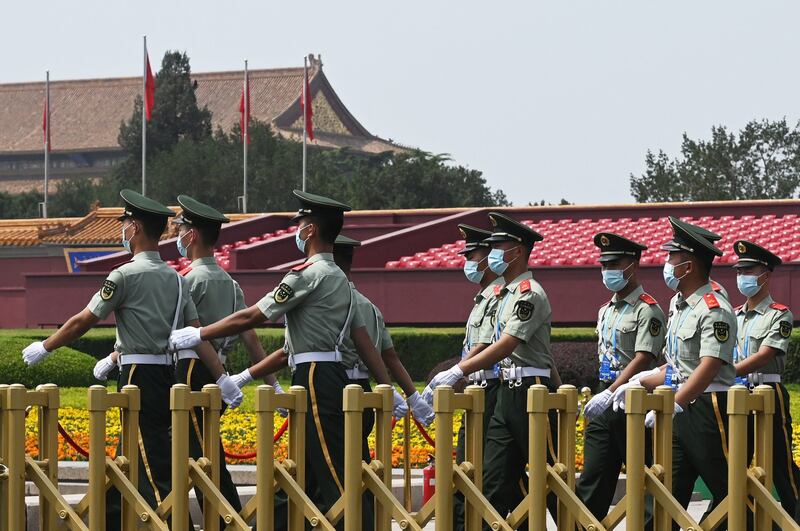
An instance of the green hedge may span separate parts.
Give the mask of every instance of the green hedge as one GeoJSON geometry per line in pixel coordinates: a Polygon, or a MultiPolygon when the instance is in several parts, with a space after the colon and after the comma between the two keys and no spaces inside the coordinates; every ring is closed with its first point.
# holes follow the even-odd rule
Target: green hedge
{"type": "MultiPolygon", "coordinates": [[[[425,380],[432,368],[442,361],[460,356],[464,330],[457,328],[420,328],[401,327],[390,329],[397,351],[415,382],[425,380]]],[[[587,386],[594,388],[596,383],[597,365],[594,328],[554,328],[551,336],[554,356],[563,381],[580,387],[587,386]]],[[[102,328],[93,330],[69,347],[98,359],[105,357],[113,348],[115,337],[114,328],[102,328]]],[[[783,379],[788,382],[800,382],[800,328],[793,332],[783,379]]],[[[264,328],[257,331],[266,352],[269,353],[283,346],[283,328],[264,328]]],[[[22,343],[47,337],[53,330],[0,330],[0,342],[9,337],[25,338],[22,343]]],[[[238,345],[228,358],[227,366],[230,373],[239,372],[250,364],[242,345],[238,345]]],[[[0,368],[0,377],[4,374],[0,368]]],[[[91,381],[91,370],[88,377],[91,381]]]]}
{"type": "Polygon", "coordinates": [[[30,388],[43,383],[53,383],[60,386],[69,387],[85,387],[98,383],[94,378],[92,372],[95,362],[94,358],[71,348],[62,348],[57,350],[42,362],[31,367],[26,367],[22,359],[21,352],[30,342],[30,338],[16,337],[0,337],[0,383],[21,383],[30,388]]]}

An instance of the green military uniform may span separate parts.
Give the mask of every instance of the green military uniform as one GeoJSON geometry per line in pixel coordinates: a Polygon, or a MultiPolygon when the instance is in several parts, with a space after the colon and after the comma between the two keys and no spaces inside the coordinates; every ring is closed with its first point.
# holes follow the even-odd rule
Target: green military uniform
{"type": "MultiPolygon", "coordinates": [[[[139,491],[152,508],[161,503],[171,490],[171,428],[170,389],[175,382],[172,355],[168,350],[168,340],[172,331],[199,317],[189,292],[189,285],[163,261],[157,251],[138,252],[133,258],[110,273],[87,307],[97,318],[106,319],[113,311],[116,321],[116,335],[115,350],[120,353],[119,362],[121,366],[118,388],[129,384],[138,386],[141,392],[140,439],[140,469],[145,472],[140,476],[139,491]]],[[[122,190],[121,195],[127,206],[119,220],[166,217],[175,215],[172,211],[156,202],[130,190],[122,190]]],[[[107,504],[108,510],[107,525],[110,530],[120,528],[120,496],[113,487],[108,494],[107,504]]]]}
{"type": "MultiPolygon", "coordinates": [[[[784,509],[793,517],[798,518],[798,490],[800,486],[800,470],[794,461],[792,453],[793,430],[788,391],[781,382],[781,374],[784,370],[793,324],[793,315],[787,306],[775,302],[769,294],[753,308],[748,308],[746,304],[736,309],[738,329],[734,360],[738,362],[756,353],[763,347],[773,347],[778,354],[757,372],[736,379],[737,383],[756,385],[769,385],[775,389],[776,401],[775,415],[773,421],[773,447],[772,451],[774,483],[784,509]]],[[[749,267],[755,265],[763,265],[772,270],[781,263],[780,258],[767,250],[751,242],[740,240],[733,245],[739,259],[735,267],[749,267]]]]}
{"type": "MultiPolygon", "coordinates": [[[[210,325],[245,307],[244,295],[238,283],[218,265],[214,256],[196,258],[188,267],[181,272],[189,286],[191,297],[196,306],[199,320],[202,326],[210,325]]],[[[190,227],[198,227],[207,226],[217,228],[230,221],[218,211],[185,195],[180,195],[177,199],[183,210],[173,223],[190,227]]],[[[197,354],[191,349],[185,349],[177,352],[176,376],[177,382],[188,384],[193,391],[200,391],[205,385],[217,383],[208,369],[198,358],[197,354]]],[[[197,459],[202,456],[203,417],[201,408],[196,408],[190,412],[189,447],[190,457],[197,459]]],[[[237,512],[241,511],[241,503],[230,473],[224,463],[224,451],[220,441],[220,491],[237,512]]],[[[212,340],[211,344],[220,356],[220,361],[224,364],[227,355],[238,340],[238,336],[228,338],[212,340]]],[[[198,502],[203,507],[203,495],[201,489],[195,488],[198,502]]],[[[222,402],[222,411],[226,410],[226,404],[222,402]]],[[[221,519],[220,529],[225,528],[224,523],[221,519]]]]}
{"type": "MultiPolygon", "coordinates": [[[[528,459],[528,435],[527,390],[531,385],[542,384],[554,391],[550,376],[554,366],[550,348],[551,310],[548,298],[540,284],[534,280],[531,272],[527,271],[506,284],[501,292],[494,323],[484,319],[483,327],[493,331],[495,342],[503,333],[518,339],[520,343],[510,356],[503,360],[500,367],[502,382],[497,394],[497,400],[485,437],[483,490],[487,498],[502,516],[512,509],[519,495],[519,479],[523,476],[528,459]]],[[[513,241],[530,248],[543,238],[530,228],[499,213],[489,213],[494,230],[488,242],[513,241]]],[[[557,442],[557,415],[552,411],[549,417],[548,462],[553,463],[557,442]]],[[[548,498],[548,507],[554,514],[556,501],[552,493],[548,498]]]]}
{"type": "MultiPolygon", "coordinates": [[[[325,514],[343,494],[344,436],[343,390],[349,382],[341,359],[341,348],[345,337],[354,329],[365,325],[355,311],[352,292],[347,278],[341,269],[335,264],[331,253],[319,253],[312,256],[303,264],[292,269],[274,290],[259,301],[257,306],[267,319],[274,322],[282,317],[286,319],[285,344],[292,373],[292,384],[305,387],[308,391],[308,413],[306,417],[306,491],[317,507],[325,514]]],[[[294,190],[301,203],[301,208],[294,221],[310,215],[314,221],[341,225],[344,211],[351,210],[348,206],[326,198],[294,190]]],[[[276,515],[276,529],[282,529],[286,524],[282,517],[276,515]]],[[[364,528],[370,530],[372,518],[364,518],[364,528]]],[[[365,507],[365,514],[372,508],[365,507]]]]}
{"type": "MultiPolygon", "coordinates": [[[[494,329],[490,326],[484,326],[485,323],[494,324],[495,314],[505,280],[500,275],[475,295],[474,302],[465,326],[465,335],[462,348],[461,359],[464,359],[474,346],[481,344],[491,344],[494,339],[494,329]]],[[[501,385],[499,365],[495,368],[481,370],[467,376],[471,384],[480,385],[484,388],[484,405],[483,428],[484,439],[496,404],[498,391],[501,385]]],[[[458,253],[465,256],[480,248],[490,248],[490,243],[483,241],[491,236],[491,232],[463,224],[458,226],[466,247],[458,253]]],[[[454,503],[454,529],[464,529],[464,499],[462,493],[456,492],[454,503]]],[[[464,416],[458,431],[456,458],[457,464],[465,460],[465,433],[464,416]]],[[[521,497],[518,491],[517,504],[521,497]]]]}
{"type": "MultiPolygon", "coordinates": [[[[635,357],[638,352],[648,353],[655,359],[663,350],[665,333],[665,317],[656,300],[639,285],[622,298],[618,292],[614,294],[611,300],[599,309],[597,325],[600,392],[608,388],[635,357]]],[[[614,411],[611,406],[589,422],[584,435],[584,466],[575,491],[596,518],[602,520],[607,514],[615,492],[619,475],[626,456],[626,417],[623,410],[614,411]]],[[[626,256],[638,260],[645,246],[611,233],[599,233],[593,241],[601,250],[599,261],[603,262],[618,260],[626,256]]],[[[649,441],[650,431],[646,435],[646,462],[651,462],[652,447],[649,441]]]]}
{"type": "MultiPolygon", "coordinates": [[[[670,304],[666,351],[668,366],[665,384],[677,387],[688,379],[704,357],[720,358],[724,363],[711,383],[699,397],[686,406],[683,412],[675,415],[673,445],[673,493],[677,501],[687,508],[697,477],[701,477],[713,496],[708,513],[727,495],[727,390],[733,383],[735,374],[733,355],[737,326],[733,311],[727,299],[716,295],[708,282],[686,298],[678,292],[672,299],[670,304]]],[[[670,219],[674,233],[673,239],[662,247],[663,250],[689,252],[709,261],[723,253],[706,239],[694,232],[691,225],[670,219]]]]}

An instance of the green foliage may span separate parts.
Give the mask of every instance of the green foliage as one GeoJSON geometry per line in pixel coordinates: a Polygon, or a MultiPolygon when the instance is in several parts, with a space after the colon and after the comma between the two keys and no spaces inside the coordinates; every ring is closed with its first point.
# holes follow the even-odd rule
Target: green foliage
{"type": "Polygon", "coordinates": [[[0,192],[0,219],[31,218],[35,218],[39,216],[38,203],[43,201],[43,194],[35,191],[28,191],[18,194],[11,194],[7,192],[0,192]]]}
{"type": "Polygon", "coordinates": [[[796,196],[800,183],[800,128],[789,126],[784,119],[777,121],[751,121],[737,135],[728,131],[724,126],[712,127],[711,140],[692,140],[684,132],[680,157],[671,159],[661,150],[656,154],[648,150],[645,159],[646,170],[639,178],[631,174],[630,179],[631,193],[638,202],[655,202],[753,199],[784,199],[796,196]]]}
{"type": "Polygon", "coordinates": [[[88,386],[97,383],[92,374],[95,361],[92,357],[70,348],[62,348],[57,350],[46,359],[38,364],[30,367],[25,366],[21,354],[22,350],[30,343],[30,339],[5,337],[0,339],[0,383],[21,383],[27,387],[32,388],[39,384],[52,383],[61,386],[88,386]]]}
{"type": "Polygon", "coordinates": [[[55,193],[50,198],[48,208],[48,215],[54,217],[79,217],[85,215],[93,202],[98,200],[98,187],[89,179],[79,179],[69,179],[58,182],[55,193]]]}

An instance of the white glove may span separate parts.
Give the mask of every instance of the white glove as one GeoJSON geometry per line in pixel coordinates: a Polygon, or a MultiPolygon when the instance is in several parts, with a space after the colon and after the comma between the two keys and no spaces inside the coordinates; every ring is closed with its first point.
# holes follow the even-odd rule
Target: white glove
{"type": "Polygon", "coordinates": [[[202,342],[199,328],[189,326],[184,328],[173,331],[170,335],[169,344],[171,349],[176,350],[190,349],[196,346],[202,342]]]}
{"type": "Polygon", "coordinates": [[[223,373],[215,383],[220,387],[223,400],[232,408],[238,407],[241,403],[243,399],[243,394],[240,389],[230,376],[223,373]]]}
{"type": "Polygon", "coordinates": [[[424,390],[421,396],[430,406],[433,402],[434,389],[439,386],[452,386],[457,382],[464,377],[464,373],[457,363],[451,368],[445,371],[440,372],[435,376],[424,390]]]}
{"type": "Polygon", "coordinates": [[[625,393],[627,389],[636,386],[640,386],[639,379],[631,379],[630,381],[618,387],[614,392],[612,396],[613,406],[613,411],[625,410],[625,393]]]}
{"type": "MultiPolygon", "coordinates": [[[[647,413],[645,419],[645,428],[653,428],[655,424],[656,416],[655,411],[651,410],[647,413]]],[[[676,402],[674,406],[675,408],[672,417],[674,418],[676,414],[683,413],[683,408],[676,402]]]]}
{"type": "Polygon", "coordinates": [[[407,401],[412,411],[414,418],[424,426],[427,427],[432,423],[435,417],[435,413],[431,407],[422,397],[418,391],[409,396],[407,401]]]}
{"type": "Polygon", "coordinates": [[[403,396],[395,389],[393,389],[393,415],[396,419],[400,419],[405,417],[408,412],[408,406],[403,396]]]}
{"type": "Polygon", "coordinates": [[[27,346],[22,352],[22,357],[25,364],[29,366],[37,364],[47,357],[50,353],[44,346],[43,341],[36,341],[27,346]]]}
{"type": "Polygon", "coordinates": [[[655,368],[650,370],[642,371],[638,373],[631,377],[629,381],[637,380],[638,381],[645,378],[660,372],[660,367],[655,368]]]}
{"type": "Polygon", "coordinates": [[[237,374],[229,377],[240,389],[249,383],[253,381],[252,375],[248,369],[244,369],[244,370],[237,374]]]}
{"type": "MultiPolygon", "coordinates": [[[[274,391],[275,389],[276,394],[284,394],[284,390],[281,385],[280,382],[276,379],[273,385],[274,391]]],[[[278,408],[277,411],[281,417],[288,417],[289,411],[284,408],[278,408]]]]}
{"type": "Polygon", "coordinates": [[[584,416],[588,421],[600,415],[611,406],[613,395],[609,388],[592,397],[587,403],[584,410],[584,416]]]}
{"type": "Polygon", "coordinates": [[[98,361],[95,365],[93,372],[94,377],[98,380],[106,381],[109,373],[117,366],[115,361],[113,360],[112,355],[108,355],[108,356],[98,361]]]}

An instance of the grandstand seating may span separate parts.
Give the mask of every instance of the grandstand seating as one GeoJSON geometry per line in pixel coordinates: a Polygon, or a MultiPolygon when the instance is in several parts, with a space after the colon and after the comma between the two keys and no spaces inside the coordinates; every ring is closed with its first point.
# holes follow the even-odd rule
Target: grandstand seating
{"type": "MultiPolygon", "coordinates": [[[[227,272],[230,268],[230,254],[232,250],[256,243],[269,241],[293,233],[297,230],[297,225],[291,225],[286,229],[280,229],[274,232],[269,232],[256,236],[249,237],[247,240],[240,240],[230,244],[225,244],[214,249],[214,256],[218,264],[227,272]]],[[[173,270],[180,271],[188,267],[191,262],[190,259],[182,257],[176,260],[170,260],[166,262],[173,270]]]]}
{"type": "MultiPolygon", "coordinates": [[[[649,248],[642,255],[642,264],[663,264],[666,255],[659,247],[672,236],[667,217],[644,217],[640,218],[599,219],[521,220],[543,236],[544,240],[536,245],[529,261],[529,266],[597,266],[598,249],[593,242],[594,235],[604,231],[613,232],[644,244],[649,248]]],[[[762,215],[682,217],[685,221],[699,225],[719,234],[722,238],[717,244],[724,252],[723,256],[717,259],[718,263],[731,264],[737,259],[732,247],[736,239],[746,239],[757,242],[778,255],[786,262],[800,261],[800,221],[797,214],[774,215],[762,215]]],[[[386,262],[385,269],[416,269],[459,268],[463,266],[464,258],[456,253],[464,247],[464,240],[460,240],[386,262]]]]}

